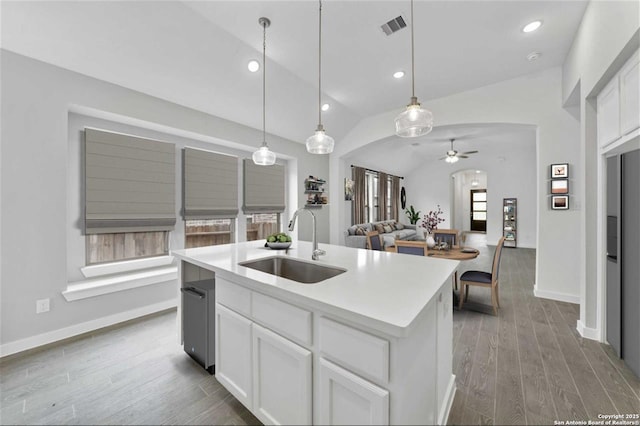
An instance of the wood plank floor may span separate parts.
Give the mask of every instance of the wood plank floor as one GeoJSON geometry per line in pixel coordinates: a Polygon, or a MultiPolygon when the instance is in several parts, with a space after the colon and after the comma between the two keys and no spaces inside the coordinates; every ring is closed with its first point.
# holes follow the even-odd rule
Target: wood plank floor
{"type": "MultiPolygon", "coordinates": [[[[535,251],[526,249],[504,249],[501,272],[501,309],[498,317],[470,310],[454,311],[454,368],[458,388],[449,419],[449,424],[553,424],[554,420],[597,420],[597,414],[640,413],[640,382],[611,351],[608,346],[580,338],[575,329],[578,313],[577,305],[534,298],[533,293],[535,251]]],[[[0,424],[261,424],[211,376],[187,356],[177,344],[175,311],[167,311],[0,360],[0,424]]],[[[472,235],[467,242],[481,249],[478,259],[464,263],[462,269],[489,269],[493,248],[487,247],[483,235],[472,235]]],[[[490,304],[489,291],[472,287],[469,299],[471,308],[486,309],[477,303],[490,304]]]]}

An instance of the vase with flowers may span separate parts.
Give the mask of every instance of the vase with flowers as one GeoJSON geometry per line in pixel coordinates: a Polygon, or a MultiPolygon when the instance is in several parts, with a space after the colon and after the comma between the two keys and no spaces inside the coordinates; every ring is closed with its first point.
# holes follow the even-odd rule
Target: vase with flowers
{"type": "Polygon", "coordinates": [[[426,243],[429,248],[433,248],[435,245],[435,241],[433,237],[433,233],[437,228],[439,223],[445,222],[445,219],[439,216],[443,213],[439,205],[437,205],[437,211],[429,211],[429,213],[424,216],[421,225],[426,231],[426,243]]]}

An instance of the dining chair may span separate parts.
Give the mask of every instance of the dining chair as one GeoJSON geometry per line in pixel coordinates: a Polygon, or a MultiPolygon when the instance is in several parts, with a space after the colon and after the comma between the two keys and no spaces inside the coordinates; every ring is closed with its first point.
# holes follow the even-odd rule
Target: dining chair
{"type": "Polygon", "coordinates": [[[435,229],[433,232],[433,237],[436,242],[445,242],[451,247],[457,247],[459,244],[459,231],[456,229],[435,229]]]}
{"type": "Polygon", "coordinates": [[[383,251],[383,247],[381,239],[379,233],[376,231],[366,232],[367,246],[370,250],[372,250],[383,251]]]}
{"type": "Polygon", "coordinates": [[[492,289],[491,290],[491,298],[494,315],[497,315],[497,309],[500,307],[499,302],[499,292],[498,288],[499,280],[499,269],[502,249],[504,244],[505,239],[503,236],[499,241],[494,253],[491,273],[482,271],[477,271],[473,270],[464,272],[460,278],[460,291],[459,304],[458,308],[462,309],[463,303],[468,299],[469,286],[478,286],[492,289]]]}
{"type": "Polygon", "coordinates": [[[410,241],[396,240],[394,244],[395,246],[395,251],[398,253],[410,254],[412,255],[427,256],[427,246],[425,242],[421,241],[410,241]]]}

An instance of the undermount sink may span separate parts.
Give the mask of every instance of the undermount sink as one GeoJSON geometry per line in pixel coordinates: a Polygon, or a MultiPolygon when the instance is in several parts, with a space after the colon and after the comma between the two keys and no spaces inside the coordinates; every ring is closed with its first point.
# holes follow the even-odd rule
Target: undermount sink
{"type": "Polygon", "coordinates": [[[238,264],[243,266],[281,277],[305,284],[311,284],[320,282],[346,272],[345,269],[315,264],[285,257],[276,256],[257,260],[242,262],[238,264]]]}

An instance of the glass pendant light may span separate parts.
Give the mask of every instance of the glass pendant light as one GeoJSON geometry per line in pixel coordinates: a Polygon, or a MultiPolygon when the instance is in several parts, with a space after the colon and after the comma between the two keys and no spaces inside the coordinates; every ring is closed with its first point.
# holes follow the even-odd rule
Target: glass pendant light
{"type": "Polygon", "coordinates": [[[414,47],[414,34],[413,11],[413,0],[411,0],[411,45],[412,67],[412,96],[410,102],[405,111],[398,115],[395,120],[396,130],[396,134],[401,137],[416,137],[428,134],[432,130],[433,124],[433,116],[431,112],[422,108],[415,95],[415,70],[414,47]]]}
{"type": "Polygon", "coordinates": [[[257,165],[262,165],[267,166],[275,164],[276,156],[268,147],[266,141],[266,135],[265,118],[266,114],[265,101],[266,71],[266,29],[270,24],[270,19],[263,17],[259,18],[259,23],[263,28],[263,60],[262,64],[263,76],[263,89],[262,94],[263,108],[263,139],[261,147],[256,151],[252,155],[253,162],[257,165]]]}
{"type": "Polygon", "coordinates": [[[306,147],[308,152],[314,154],[328,154],[333,152],[335,142],[333,138],[325,133],[321,118],[321,62],[322,28],[322,1],[319,0],[319,38],[318,85],[318,119],[319,123],[315,132],[315,133],[306,140],[306,147]]]}

